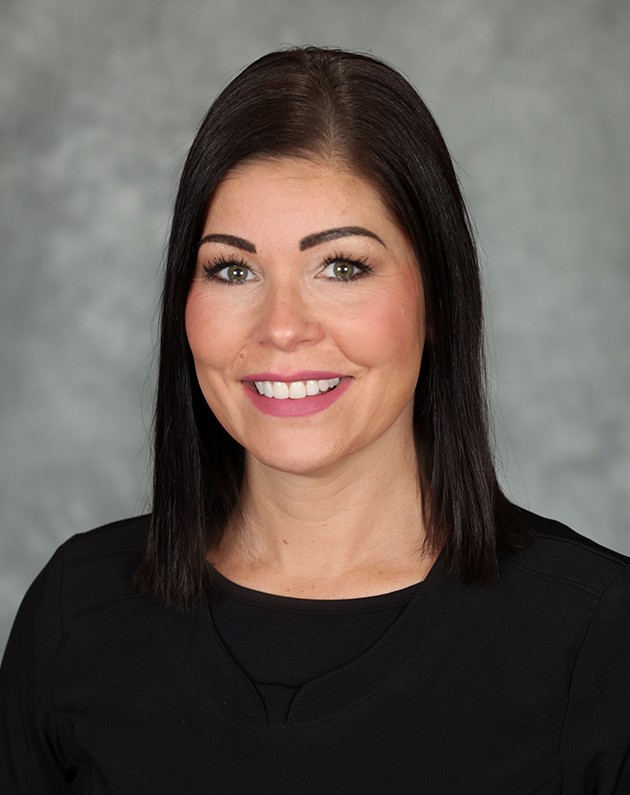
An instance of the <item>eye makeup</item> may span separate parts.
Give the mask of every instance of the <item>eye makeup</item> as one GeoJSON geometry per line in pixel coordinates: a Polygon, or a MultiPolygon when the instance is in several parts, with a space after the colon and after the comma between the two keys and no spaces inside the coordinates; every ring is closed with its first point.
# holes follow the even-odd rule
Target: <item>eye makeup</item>
{"type": "MultiPolygon", "coordinates": [[[[370,274],[374,270],[365,257],[348,256],[342,253],[326,256],[315,277],[340,282],[354,282],[370,274]],[[325,275],[327,270],[331,270],[330,274],[325,275]]],[[[254,280],[247,276],[254,273],[243,258],[238,255],[232,255],[226,256],[222,254],[202,265],[206,279],[232,285],[254,280]],[[228,272],[226,276],[218,275],[224,270],[228,272]]]]}
{"type": "Polygon", "coordinates": [[[237,255],[231,255],[228,257],[220,255],[216,258],[203,265],[203,270],[205,275],[208,280],[216,281],[232,285],[252,280],[247,278],[247,273],[253,273],[243,258],[237,255]],[[235,274],[241,274],[244,276],[239,276],[235,278],[224,277],[219,275],[222,270],[232,271],[235,274]]]}
{"type": "Polygon", "coordinates": [[[362,278],[370,274],[373,270],[371,266],[365,257],[359,257],[347,256],[341,253],[337,253],[324,259],[324,266],[318,275],[323,278],[327,278],[332,281],[347,282],[352,282],[362,278]],[[330,276],[324,277],[321,275],[330,268],[333,272],[330,276]],[[355,270],[350,273],[342,268],[346,266],[355,270]],[[341,268],[336,268],[336,266],[342,266],[341,268]]]}

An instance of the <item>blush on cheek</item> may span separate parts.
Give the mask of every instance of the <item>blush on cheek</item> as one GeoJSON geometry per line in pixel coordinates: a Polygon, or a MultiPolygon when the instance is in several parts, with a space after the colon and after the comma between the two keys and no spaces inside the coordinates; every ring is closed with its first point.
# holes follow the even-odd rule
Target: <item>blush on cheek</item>
{"type": "Polygon", "coordinates": [[[194,357],[198,338],[200,335],[203,324],[202,315],[200,311],[199,302],[193,285],[190,292],[186,303],[185,312],[185,328],[188,341],[194,357]]]}
{"type": "Polygon", "coordinates": [[[193,284],[185,307],[185,328],[188,341],[197,369],[202,368],[212,369],[224,366],[232,360],[243,346],[239,331],[242,325],[237,322],[230,323],[226,322],[227,313],[193,284]]]}
{"type": "Polygon", "coordinates": [[[337,324],[336,341],[348,357],[354,362],[370,367],[384,366],[399,361],[403,368],[415,369],[419,364],[424,346],[425,335],[424,314],[423,307],[414,295],[412,290],[405,294],[380,295],[378,300],[362,306],[360,312],[345,315],[337,324]]]}

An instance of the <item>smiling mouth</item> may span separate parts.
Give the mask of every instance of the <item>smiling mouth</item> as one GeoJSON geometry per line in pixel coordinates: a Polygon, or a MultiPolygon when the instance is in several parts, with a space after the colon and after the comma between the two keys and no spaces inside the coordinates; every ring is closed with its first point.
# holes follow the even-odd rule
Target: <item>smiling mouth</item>
{"type": "Polygon", "coordinates": [[[280,381],[258,381],[254,382],[255,387],[259,395],[280,400],[291,399],[296,400],[319,395],[330,391],[336,388],[341,380],[338,376],[334,378],[314,380],[304,380],[288,382],[280,381]]]}

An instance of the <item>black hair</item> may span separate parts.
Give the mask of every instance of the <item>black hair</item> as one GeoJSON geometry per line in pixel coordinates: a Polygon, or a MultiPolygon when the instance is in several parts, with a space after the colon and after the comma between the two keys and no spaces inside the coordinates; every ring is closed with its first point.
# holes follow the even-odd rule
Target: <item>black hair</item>
{"type": "Polygon", "coordinates": [[[158,383],[154,427],[154,470],[151,532],[136,576],[142,588],[173,607],[189,607],[204,598],[207,584],[207,551],[217,544],[238,502],[244,467],[244,449],[225,431],[210,410],[199,388],[185,329],[185,306],[196,263],[197,249],[210,199],[227,173],[237,165],[251,159],[294,157],[335,160],[373,184],[414,247],[423,282],[428,333],[415,395],[414,430],[425,516],[427,550],[444,552],[449,567],[467,582],[490,583],[496,572],[498,551],[517,548],[521,538],[511,518],[511,507],[497,483],[490,445],[486,393],[480,272],[473,233],[449,152],[431,113],[412,85],[399,72],[375,57],[337,49],[306,47],[273,52],[254,61],[223,89],[201,123],[183,168],[173,213],[162,298],[158,383]]]}

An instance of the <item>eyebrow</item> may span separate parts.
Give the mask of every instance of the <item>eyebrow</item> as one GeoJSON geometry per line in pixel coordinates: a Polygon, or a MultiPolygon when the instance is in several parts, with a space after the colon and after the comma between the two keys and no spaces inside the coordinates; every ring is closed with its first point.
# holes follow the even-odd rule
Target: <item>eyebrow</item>
{"type": "MultiPolygon", "coordinates": [[[[326,230],[309,235],[301,239],[299,245],[300,252],[323,243],[351,236],[365,236],[376,240],[387,249],[385,243],[374,233],[362,227],[350,226],[326,230]]],[[[198,249],[206,243],[214,242],[221,243],[235,247],[250,253],[256,253],[256,246],[248,240],[232,235],[215,233],[204,236],[198,243],[198,249]]]]}
{"type": "Polygon", "coordinates": [[[252,254],[256,253],[256,248],[254,244],[242,238],[226,234],[217,234],[205,235],[198,243],[198,249],[206,243],[212,242],[223,243],[240,249],[252,254]]]}
{"type": "Polygon", "coordinates": [[[345,237],[354,236],[362,236],[369,237],[376,240],[382,245],[387,248],[382,240],[374,233],[362,227],[350,226],[348,227],[335,228],[312,234],[305,237],[300,241],[299,247],[301,251],[311,248],[320,244],[345,237]]]}

